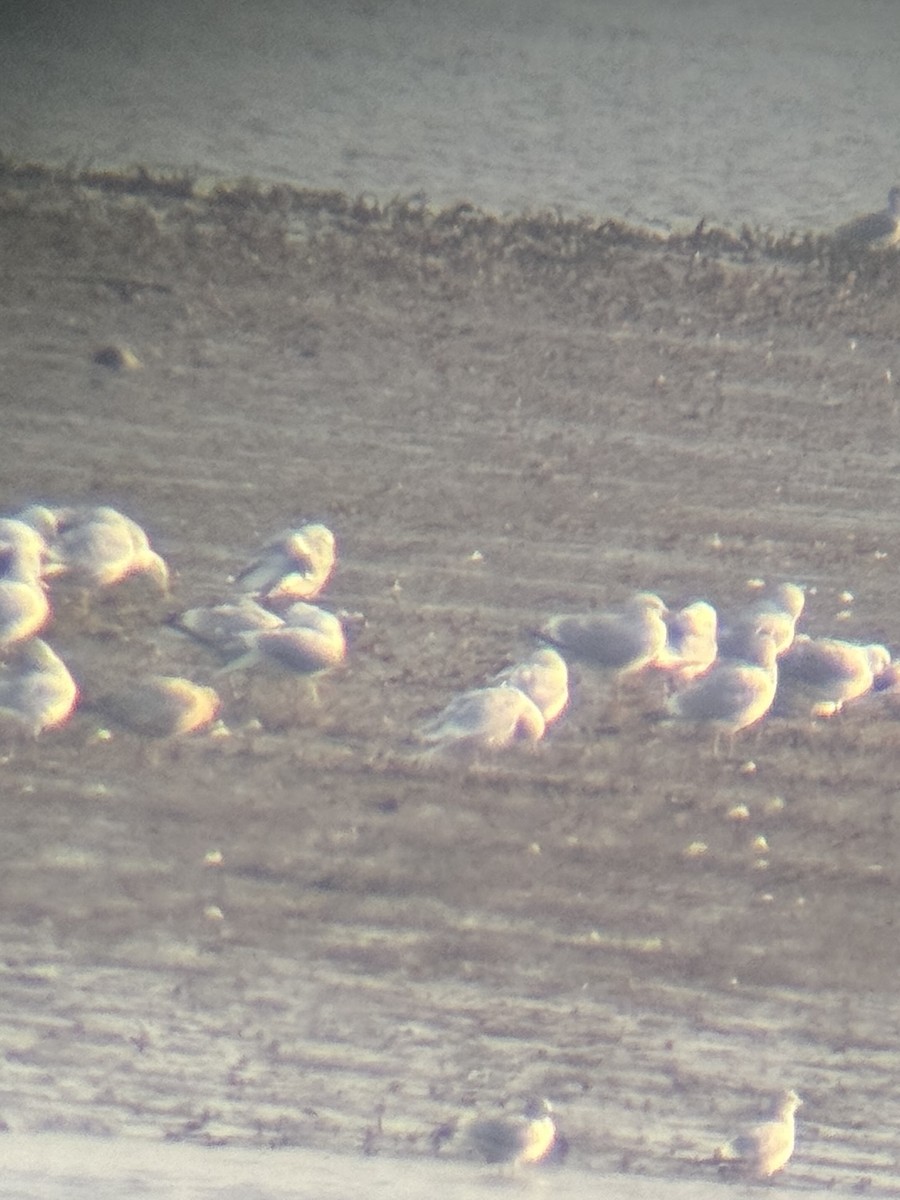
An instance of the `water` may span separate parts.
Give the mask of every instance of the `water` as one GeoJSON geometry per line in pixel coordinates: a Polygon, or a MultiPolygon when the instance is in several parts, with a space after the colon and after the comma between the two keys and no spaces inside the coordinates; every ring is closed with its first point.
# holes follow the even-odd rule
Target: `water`
{"type": "Polygon", "coordinates": [[[178,168],[231,177],[247,175],[382,196],[420,192],[440,204],[462,197],[500,211],[549,207],[616,215],[663,227],[707,220],[781,228],[825,227],[881,205],[898,169],[892,108],[900,38],[893,0],[723,3],[688,0],[679,3],[479,0],[440,5],[401,0],[391,3],[195,3],[147,6],[126,0],[114,6],[49,4],[9,12],[0,53],[0,146],[9,153],[51,161],[178,168]]]}

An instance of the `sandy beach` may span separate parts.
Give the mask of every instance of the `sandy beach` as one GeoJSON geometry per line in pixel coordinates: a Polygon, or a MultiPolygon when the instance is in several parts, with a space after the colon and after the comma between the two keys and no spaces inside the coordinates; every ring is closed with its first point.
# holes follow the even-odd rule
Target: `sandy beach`
{"type": "Polygon", "coordinates": [[[358,1155],[428,1164],[435,1151],[477,1189],[477,1168],[436,1131],[533,1091],[552,1097],[572,1146],[569,1170],[635,1178],[721,1187],[702,1159],[785,1084],[807,1099],[787,1186],[898,1189],[893,1147],[897,1023],[891,933],[896,831],[890,782],[899,732],[894,709],[850,711],[835,722],[772,719],[717,758],[708,739],[657,724],[650,691],[633,688],[618,706],[588,671],[577,677],[570,711],[535,749],[423,770],[409,745],[414,723],[528,651],[530,631],[550,612],[604,607],[650,585],[674,604],[702,595],[725,607],[742,602],[753,578],[800,580],[809,590],[805,628],[898,643],[895,595],[896,260],[846,262],[828,243],[747,244],[715,232],[669,243],[624,227],[356,205],[339,197],[278,189],[198,196],[146,178],[81,180],[7,166],[3,175],[5,512],[39,498],[59,503],[102,497],[141,521],[176,573],[170,597],[128,583],[87,608],[61,590],[47,637],[77,675],[85,701],[65,728],[4,749],[3,979],[8,1137],[46,1132],[248,1147],[295,1147],[344,1156],[352,1180],[358,1155]],[[347,666],[322,682],[316,703],[277,680],[216,677],[219,659],[166,624],[168,613],[217,599],[263,537],[300,517],[326,521],[338,534],[339,566],[325,596],[330,607],[360,614],[347,666]],[[90,699],[146,670],[220,686],[228,735],[156,741],[107,725],[90,699]],[[117,372],[91,361],[97,347],[117,340],[130,346],[143,368],[117,372]]]}

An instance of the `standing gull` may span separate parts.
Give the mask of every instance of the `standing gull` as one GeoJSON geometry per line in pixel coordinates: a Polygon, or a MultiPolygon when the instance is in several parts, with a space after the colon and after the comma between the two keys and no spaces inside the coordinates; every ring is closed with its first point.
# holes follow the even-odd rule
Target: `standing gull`
{"type": "Polygon", "coordinates": [[[541,628],[539,636],[558,650],[567,661],[579,662],[589,666],[615,670],[619,679],[636,674],[659,659],[665,652],[667,633],[665,621],[666,606],[656,594],[642,592],[637,594],[619,610],[582,615],[561,615],[553,617],[541,628]]]}
{"type": "Polygon", "coordinates": [[[777,683],[776,643],[767,629],[761,628],[746,634],[740,658],[719,658],[708,671],[669,698],[667,709],[670,715],[688,721],[707,724],[715,729],[714,753],[718,752],[719,739],[723,734],[732,739],[740,731],[754,724],[767,714],[774,701],[777,683]]]}
{"type": "Polygon", "coordinates": [[[713,1161],[723,1164],[731,1164],[742,1173],[759,1180],[766,1179],[784,1168],[793,1154],[795,1138],[795,1112],[803,1103],[795,1091],[791,1090],[783,1093],[776,1102],[772,1120],[759,1125],[725,1143],[714,1152],[713,1161]]]}
{"type": "Polygon", "coordinates": [[[552,1151],[557,1133],[550,1103],[544,1099],[537,1099],[526,1103],[521,1117],[516,1119],[507,1117],[477,1118],[468,1128],[468,1142],[473,1152],[485,1163],[515,1166],[533,1164],[546,1160],[552,1151]]]}
{"type": "Polygon", "coordinates": [[[664,653],[660,656],[655,665],[666,673],[675,688],[682,687],[707,670],[717,658],[717,614],[715,608],[705,601],[697,601],[667,616],[667,641],[664,653]]]}
{"type": "Polygon", "coordinates": [[[743,609],[726,625],[719,638],[719,653],[727,657],[740,657],[748,635],[752,637],[757,630],[764,629],[771,635],[775,644],[776,656],[782,655],[793,643],[797,622],[805,605],[805,592],[799,585],[791,583],[781,583],[765,589],[761,596],[743,609]]]}
{"type": "Polygon", "coordinates": [[[262,603],[277,606],[300,600],[313,600],[319,595],[332,575],[336,561],[335,539],[332,531],[322,524],[311,523],[281,533],[267,542],[258,557],[236,577],[236,582],[243,592],[257,597],[262,603]]]}
{"type": "Polygon", "coordinates": [[[889,190],[886,209],[857,218],[838,228],[833,235],[836,241],[848,245],[878,249],[886,248],[900,244],[900,186],[894,186],[889,190]]]}

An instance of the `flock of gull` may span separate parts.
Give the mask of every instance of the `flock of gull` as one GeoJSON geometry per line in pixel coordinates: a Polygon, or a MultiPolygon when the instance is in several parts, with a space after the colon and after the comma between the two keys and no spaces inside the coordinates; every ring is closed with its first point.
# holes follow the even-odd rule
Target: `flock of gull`
{"type": "MultiPolygon", "coordinates": [[[[471,1122],[466,1131],[467,1141],[472,1154],[487,1163],[514,1167],[559,1162],[564,1159],[568,1149],[567,1139],[558,1129],[551,1105],[546,1099],[528,1100],[520,1117],[479,1117],[471,1122]]],[[[774,1101],[771,1119],[753,1126],[717,1147],[707,1162],[727,1171],[758,1181],[767,1180],[785,1168],[793,1153],[795,1141],[795,1113],[803,1102],[794,1090],[788,1090],[779,1094],[774,1101]]]]}
{"type": "MultiPolygon", "coordinates": [[[[145,531],[132,519],[108,506],[32,506],[0,520],[0,728],[35,735],[64,724],[80,702],[79,686],[63,659],[40,637],[53,615],[53,589],[61,578],[88,596],[137,575],[145,575],[165,594],[169,594],[169,566],[151,546],[145,531]]],[[[307,677],[342,662],[347,650],[343,625],[337,616],[309,602],[321,593],[335,568],[336,555],[334,535],[323,525],[307,524],[275,536],[263,546],[258,556],[232,580],[232,597],[214,606],[189,609],[173,620],[179,629],[218,651],[227,661],[220,674],[267,664],[307,677]]],[[[185,733],[209,727],[219,713],[220,699],[215,690],[178,676],[153,675],[133,680],[110,698],[117,718],[138,733],[162,736],[185,733]]]]}
{"type": "MultiPolygon", "coordinates": [[[[828,717],[867,695],[900,692],[900,669],[885,646],[797,633],[806,593],[798,584],[782,583],[761,590],[753,601],[723,621],[710,603],[699,600],[672,612],[658,595],[641,591],[616,610],[550,617],[536,633],[538,648],[482,685],[454,696],[441,712],[422,721],[415,735],[434,755],[461,750],[501,750],[517,742],[537,742],[569,706],[569,668],[574,664],[611,675],[617,692],[629,679],[663,679],[663,716],[715,730],[715,746],[773,712],[828,717]]],[[[40,635],[51,622],[55,581],[66,578],[87,593],[110,588],[135,575],[145,575],[168,595],[170,571],[138,523],[109,506],[31,506],[0,520],[0,727],[35,735],[64,724],[79,703],[79,686],[63,660],[40,635]]],[[[312,603],[322,593],[336,566],[335,537],[323,524],[305,524],[272,537],[253,560],[231,580],[232,595],[216,605],[191,608],[172,620],[177,628],[215,650],[225,661],[219,674],[269,665],[307,677],[336,666],[348,655],[345,629],[340,617],[312,603]]],[[[221,709],[217,691],[181,677],[157,675],[130,681],[117,698],[116,711],[126,724],[142,734],[173,735],[210,727],[221,709]]],[[[529,1102],[520,1118],[477,1118],[467,1128],[469,1147],[482,1161],[517,1166],[562,1160],[567,1146],[546,1099],[529,1102]]],[[[794,1150],[794,1114],[802,1102],[793,1090],[777,1098],[772,1118],[718,1147],[710,1161],[761,1181],[784,1169],[794,1150]]],[[[900,243],[900,187],[891,188],[886,209],[842,226],[836,236],[875,245],[900,243]]]]}
{"type": "MultiPolygon", "coordinates": [[[[763,590],[757,599],[721,626],[714,607],[702,600],[671,613],[657,594],[639,593],[617,611],[551,617],[536,634],[542,644],[521,661],[504,669],[484,686],[456,695],[442,712],[421,722],[417,738],[435,752],[458,748],[501,749],[518,740],[537,741],[569,704],[569,662],[612,673],[617,689],[629,678],[653,674],[666,680],[666,710],[672,717],[708,725],[732,735],[764,717],[784,691],[820,712],[833,712],[871,690],[898,686],[886,647],[814,638],[795,632],[806,598],[801,586],[785,583],[763,590]]],[[[64,577],[88,595],[143,574],[168,596],[169,569],[139,525],[110,506],[33,506],[0,520],[0,722],[33,735],[64,723],[79,702],[79,687],[62,658],[39,636],[51,620],[55,582],[64,577]]],[[[336,562],[335,537],[325,525],[305,524],[269,539],[255,558],[229,582],[232,594],[217,604],[188,609],[172,620],[178,629],[214,649],[225,661],[219,673],[270,665],[307,677],[343,662],[348,648],[340,617],[313,604],[331,578],[336,562]]],[[[209,726],[220,709],[216,691],[179,677],[153,676],[129,682],[118,708],[126,723],[141,733],[171,735],[209,726]]],[[[530,1103],[520,1119],[477,1117],[467,1128],[470,1150],[485,1162],[514,1166],[561,1161],[567,1148],[547,1100],[530,1103]]],[[[793,1152],[796,1093],[780,1097],[773,1119],[719,1147],[710,1161],[762,1180],[782,1169],[793,1152]]]]}
{"type": "MultiPolygon", "coordinates": [[[[414,734],[428,756],[464,751],[501,750],[518,742],[537,742],[569,706],[570,667],[576,664],[612,676],[617,693],[628,679],[662,679],[664,695],[660,716],[713,729],[715,752],[723,735],[731,738],[772,712],[827,717],[867,695],[900,691],[900,669],[885,646],[797,633],[807,594],[793,582],[760,587],[754,600],[724,620],[705,599],[671,611],[657,594],[641,591],[616,610],[550,617],[535,634],[538,647],[482,685],[455,695],[441,712],[422,721],[414,734]]],[[[167,595],[170,571],[138,523],[109,506],[32,506],[0,520],[0,722],[35,735],[64,723],[79,701],[79,687],[62,658],[39,636],[51,620],[54,583],[64,576],[88,594],[112,587],[133,575],[145,575],[167,595]]],[[[322,524],[308,523],[276,535],[230,583],[231,594],[217,604],[189,609],[172,620],[178,629],[215,650],[224,662],[219,674],[264,666],[307,678],[341,664],[348,653],[342,617],[315,604],[336,568],[334,533],[322,524]]],[[[165,736],[208,728],[221,709],[217,691],[180,677],[159,675],[130,681],[115,699],[115,714],[136,732],[165,736]]]]}
{"type": "Polygon", "coordinates": [[[773,711],[788,716],[829,717],[863,697],[900,691],[900,669],[885,646],[796,632],[806,599],[804,588],[791,582],[760,588],[757,598],[722,622],[710,603],[701,599],[671,612],[656,593],[640,592],[617,610],[551,617],[536,634],[543,645],[526,660],[504,671],[484,686],[459,694],[419,732],[422,739],[441,750],[458,747],[503,748],[517,741],[537,741],[568,706],[569,666],[576,664],[612,675],[617,692],[628,679],[662,678],[665,695],[660,716],[713,730],[715,752],[723,735],[731,739],[773,711]]]}
{"type": "MultiPolygon", "coordinates": [[[[415,735],[434,755],[456,750],[499,750],[521,741],[536,743],[569,706],[569,667],[576,664],[611,675],[617,692],[629,678],[663,678],[665,717],[713,728],[716,744],[761,721],[770,711],[826,717],[870,694],[900,692],[900,669],[885,646],[797,633],[806,593],[798,584],[781,583],[765,589],[749,604],[723,622],[713,606],[702,599],[672,612],[658,595],[641,591],[617,610],[550,617],[536,633],[538,648],[482,685],[455,696],[440,713],[423,721],[415,735]]],[[[0,726],[35,735],[63,724],[79,703],[79,687],[62,658],[40,636],[53,617],[52,588],[64,576],[89,593],[113,587],[133,575],[146,575],[167,595],[170,569],[136,522],[109,506],[32,506],[0,520],[0,726]]],[[[341,618],[313,603],[331,578],[336,562],[335,537],[323,524],[305,524],[274,536],[232,581],[232,595],[218,604],[188,609],[173,620],[177,628],[215,650],[226,661],[219,673],[270,665],[307,677],[340,664],[348,652],[341,618]]],[[[172,735],[210,727],[221,705],[216,691],[180,677],[157,675],[129,682],[117,699],[117,712],[127,725],[144,734],[172,735]]],[[[546,1099],[529,1102],[520,1118],[477,1118],[467,1128],[469,1147],[482,1161],[515,1166],[562,1160],[568,1147],[546,1099]]],[[[772,1118],[719,1147],[710,1160],[762,1181],[783,1169],[794,1151],[794,1114],[802,1102],[793,1090],[777,1098],[772,1118]]],[[[890,191],[886,209],[840,227],[838,237],[882,246],[900,243],[900,186],[890,191]]]]}

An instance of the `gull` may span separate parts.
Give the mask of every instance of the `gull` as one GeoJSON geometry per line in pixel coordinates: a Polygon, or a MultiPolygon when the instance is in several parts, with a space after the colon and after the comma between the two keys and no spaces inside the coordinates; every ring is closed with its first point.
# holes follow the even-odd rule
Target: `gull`
{"type": "Polygon", "coordinates": [[[580,662],[590,666],[616,670],[618,678],[636,674],[664,655],[667,637],[667,630],[664,618],[667,609],[663,602],[656,594],[640,592],[618,610],[582,615],[560,615],[552,617],[540,630],[539,636],[559,651],[566,660],[580,662]]]}
{"type": "Polygon", "coordinates": [[[11,657],[0,668],[0,722],[37,736],[43,731],[63,724],[75,708],[78,698],[78,688],[62,659],[41,639],[34,637],[16,649],[11,657]]]}
{"type": "Polygon", "coordinates": [[[900,693],[900,663],[892,662],[876,674],[873,683],[873,694],[894,695],[900,693]]]}
{"type": "Polygon", "coordinates": [[[467,1132],[468,1142],[473,1152],[486,1163],[515,1166],[535,1164],[547,1159],[554,1147],[557,1131],[549,1100],[539,1099],[527,1102],[519,1119],[504,1117],[478,1118],[469,1125],[467,1132]]]}
{"type": "Polygon", "coordinates": [[[879,644],[863,645],[832,638],[813,638],[801,634],[796,637],[793,644],[780,660],[779,705],[783,700],[789,709],[799,702],[809,703],[813,715],[826,716],[838,712],[845,704],[872,692],[877,677],[882,679],[891,663],[890,650],[879,644]]]}
{"type": "Polygon", "coordinates": [[[871,691],[860,698],[860,703],[869,708],[876,707],[881,710],[896,714],[900,705],[900,662],[892,662],[875,674],[871,691]]]}
{"type": "Polygon", "coordinates": [[[30,562],[28,551],[7,544],[0,546],[0,653],[34,636],[45,626],[50,616],[50,605],[40,575],[40,561],[30,562]]]}
{"type": "Polygon", "coordinates": [[[714,753],[718,752],[719,739],[724,733],[732,740],[737,733],[759,721],[771,708],[775,697],[777,682],[776,645],[769,631],[763,626],[746,635],[740,658],[718,658],[709,670],[669,698],[666,709],[671,716],[688,721],[709,724],[715,729],[714,753]]]}
{"type": "Polygon", "coordinates": [[[168,593],[169,573],[167,564],[151,547],[146,532],[134,521],[110,506],[64,508],[53,510],[57,521],[57,535],[51,544],[48,575],[68,575],[90,587],[104,588],[112,586],[133,575],[146,574],[156,581],[163,593],[168,593]]]}
{"type": "Polygon", "coordinates": [[[518,741],[537,742],[544,734],[546,723],[540,709],[525,693],[506,683],[467,691],[454,697],[442,712],[425,723],[418,734],[420,740],[445,749],[495,750],[504,749],[518,741]]]}
{"type": "Polygon", "coordinates": [[[514,688],[522,692],[537,706],[546,724],[550,724],[562,714],[569,702],[568,679],[568,669],[564,658],[555,650],[549,647],[541,647],[527,659],[500,672],[492,682],[514,688]]]}
{"type": "Polygon", "coordinates": [[[249,633],[260,632],[281,628],[284,624],[283,618],[263,607],[249,596],[245,596],[234,602],[190,609],[173,619],[173,624],[198,640],[212,646],[228,659],[246,653],[248,646],[242,635],[249,633]]]}
{"type": "Polygon", "coordinates": [[[58,520],[55,511],[47,505],[35,504],[21,510],[13,516],[12,520],[26,525],[39,534],[47,546],[51,542],[58,532],[58,520]]]}
{"type": "Polygon", "coordinates": [[[833,235],[835,240],[842,243],[875,248],[887,248],[900,243],[900,187],[894,186],[888,193],[886,209],[857,218],[838,228],[833,235]]]}
{"type": "Polygon", "coordinates": [[[783,1093],[776,1102],[772,1120],[757,1126],[717,1148],[713,1156],[713,1162],[732,1165],[741,1172],[760,1180],[768,1178],[784,1168],[793,1153],[795,1138],[795,1112],[803,1103],[795,1091],[791,1090],[783,1093]]]}
{"type": "Polygon", "coordinates": [[[255,596],[263,603],[274,605],[315,599],[324,588],[334,570],[336,559],[335,539],[332,531],[322,524],[305,524],[296,529],[284,531],[270,540],[263,546],[261,554],[238,575],[235,581],[243,592],[255,596]]]}
{"type": "Polygon", "coordinates": [[[297,602],[287,608],[278,627],[250,630],[236,635],[245,652],[221,669],[220,674],[249,668],[258,665],[273,665],[301,675],[313,674],[338,665],[345,660],[347,649],[346,638],[341,621],[337,616],[309,603],[297,602]]]}
{"type": "Polygon", "coordinates": [[[706,671],[714,662],[718,654],[717,637],[718,618],[715,608],[705,601],[696,601],[667,616],[667,641],[664,652],[654,664],[668,675],[676,688],[683,686],[706,671]]]}
{"type": "Polygon", "coordinates": [[[782,583],[766,589],[760,597],[742,610],[726,627],[719,637],[719,652],[727,657],[740,657],[748,634],[752,637],[758,629],[765,629],[773,637],[777,656],[782,655],[793,643],[797,622],[805,605],[805,592],[798,584],[782,583]]]}
{"type": "Polygon", "coordinates": [[[2,517],[0,521],[0,547],[10,552],[18,567],[36,579],[42,575],[44,559],[48,550],[47,544],[42,534],[31,525],[18,517],[2,517]]]}
{"type": "Polygon", "coordinates": [[[133,731],[147,736],[166,737],[192,733],[209,726],[218,714],[221,705],[219,697],[212,688],[199,685],[180,677],[155,675],[132,683],[126,688],[101,698],[96,705],[104,713],[133,731]]]}

